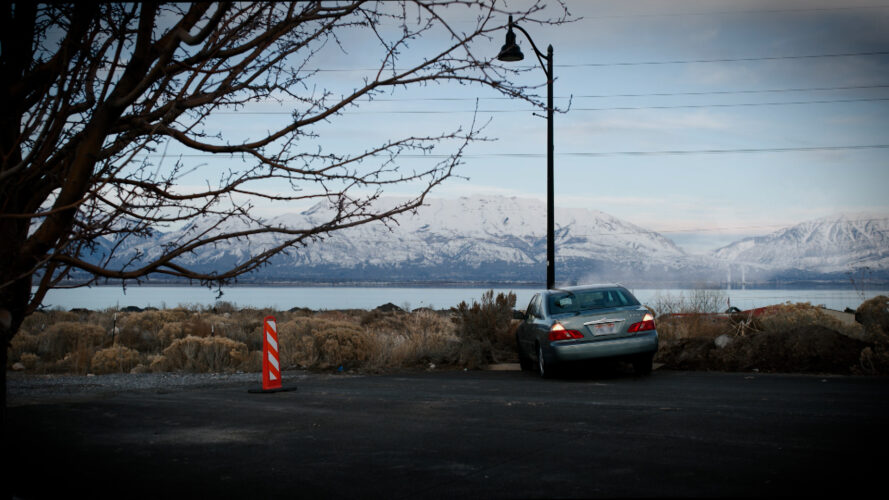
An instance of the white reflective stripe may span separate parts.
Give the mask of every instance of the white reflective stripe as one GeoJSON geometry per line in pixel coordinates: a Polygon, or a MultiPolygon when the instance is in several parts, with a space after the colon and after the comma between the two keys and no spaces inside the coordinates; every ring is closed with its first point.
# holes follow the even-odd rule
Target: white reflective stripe
{"type": "Polygon", "coordinates": [[[270,347],[276,352],[278,351],[278,345],[276,341],[273,337],[270,332],[266,332],[266,340],[270,347]]]}
{"type": "Polygon", "coordinates": [[[279,363],[276,357],[271,354],[273,353],[269,353],[267,357],[268,357],[268,361],[273,365],[276,370],[279,370],[279,363]]]}
{"type": "Polygon", "coordinates": [[[274,374],[271,373],[269,374],[270,380],[277,380],[277,378],[274,374]]]}
{"type": "Polygon", "coordinates": [[[268,325],[270,329],[276,333],[277,333],[276,328],[276,322],[274,321],[266,321],[266,325],[268,325]]]}

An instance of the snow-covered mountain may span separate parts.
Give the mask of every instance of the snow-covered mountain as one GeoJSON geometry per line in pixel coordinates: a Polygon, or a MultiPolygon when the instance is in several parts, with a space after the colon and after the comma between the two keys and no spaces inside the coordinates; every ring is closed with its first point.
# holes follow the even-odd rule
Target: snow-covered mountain
{"type": "MultiPolygon", "coordinates": [[[[516,281],[541,282],[545,280],[546,228],[546,208],[543,202],[532,199],[474,196],[457,199],[430,199],[415,213],[403,213],[395,224],[370,223],[334,232],[323,240],[278,256],[252,276],[261,279],[359,281],[516,281]]],[[[634,280],[640,278],[658,280],[681,273],[698,273],[703,269],[701,258],[689,256],[667,238],[599,211],[556,208],[557,282],[634,280]]],[[[221,269],[275,244],[279,237],[266,236],[222,242],[202,249],[179,260],[181,264],[208,269],[221,269]]],[[[283,215],[271,220],[270,224],[291,227],[313,227],[330,220],[331,208],[322,202],[305,212],[283,215]]],[[[165,234],[152,243],[131,246],[119,258],[129,258],[138,250],[150,258],[166,242],[180,239],[185,231],[196,232],[209,221],[199,221],[181,231],[165,234]]],[[[397,198],[380,199],[379,207],[398,203],[397,198]]]]}
{"type": "Polygon", "coordinates": [[[714,251],[712,255],[718,261],[739,264],[748,264],[777,271],[802,271],[810,273],[829,274],[848,273],[863,269],[882,271],[889,270],[889,215],[859,214],[824,218],[809,221],[763,236],[744,239],[714,251]]]}
{"type": "MultiPolygon", "coordinates": [[[[403,213],[394,224],[370,223],[333,232],[322,240],[274,256],[267,265],[246,276],[246,280],[305,282],[545,282],[546,208],[542,201],[518,198],[473,196],[456,199],[430,199],[415,213],[403,213]]],[[[690,255],[659,234],[595,210],[556,208],[556,283],[617,281],[642,285],[695,286],[734,278],[761,282],[774,280],[846,279],[846,274],[863,269],[889,275],[889,216],[844,216],[810,221],[768,235],[739,241],[704,256],[690,255]]],[[[265,235],[218,242],[179,258],[176,263],[202,271],[221,271],[282,242],[281,236],[265,235]]],[[[180,230],[121,245],[116,254],[115,263],[148,261],[168,243],[184,241],[190,235],[224,228],[211,229],[213,221],[203,218],[180,230]]],[[[295,228],[313,228],[331,220],[332,209],[323,202],[303,212],[282,215],[269,221],[273,225],[295,228]]],[[[384,197],[377,205],[380,210],[404,200],[384,197]]],[[[241,222],[226,221],[225,231],[239,230],[241,222]]]]}

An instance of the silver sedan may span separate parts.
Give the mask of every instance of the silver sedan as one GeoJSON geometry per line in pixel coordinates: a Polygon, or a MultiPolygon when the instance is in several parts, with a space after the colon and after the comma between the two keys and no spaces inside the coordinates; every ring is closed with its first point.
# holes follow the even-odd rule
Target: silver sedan
{"type": "Polygon", "coordinates": [[[522,320],[516,332],[517,347],[522,369],[536,369],[543,378],[551,375],[554,367],[565,362],[590,360],[606,358],[623,358],[631,360],[638,374],[645,375],[651,373],[653,357],[658,348],[658,336],[653,315],[624,287],[617,285],[591,285],[548,290],[537,293],[531,300],[526,311],[516,313],[516,318],[522,320]]]}

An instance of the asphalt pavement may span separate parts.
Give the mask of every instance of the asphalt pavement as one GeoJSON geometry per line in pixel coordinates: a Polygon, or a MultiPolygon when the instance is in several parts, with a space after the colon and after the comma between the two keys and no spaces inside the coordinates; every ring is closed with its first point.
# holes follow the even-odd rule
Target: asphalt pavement
{"type": "Polygon", "coordinates": [[[804,495],[863,495],[884,485],[889,415],[889,378],[663,371],[642,378],[617,369],[544,380],[526,372],[438,371],[396,375],[338,376],[285,372],[285,384],[298,390],[271,394],[248,393],[258,384],[226,383],[194,387],[113,393],[10,406],[3,454],[13,462],[5,468],[3,481],[15,498],[388,498],[550,498],[804,495]]]}

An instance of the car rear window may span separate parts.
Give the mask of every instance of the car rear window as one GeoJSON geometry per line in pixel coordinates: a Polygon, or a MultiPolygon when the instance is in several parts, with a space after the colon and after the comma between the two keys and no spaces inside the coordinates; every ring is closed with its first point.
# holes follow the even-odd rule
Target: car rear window
{"type": "Polygon", "coordinates": [[[636,306],[640,304],[628,290],[619,288],[601,289],[557,292],[549,295],[547,299],[547,304],[550,314],[557,314],[578,312],[588,310],[604,309],[629,306],[636,306]]]}

